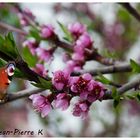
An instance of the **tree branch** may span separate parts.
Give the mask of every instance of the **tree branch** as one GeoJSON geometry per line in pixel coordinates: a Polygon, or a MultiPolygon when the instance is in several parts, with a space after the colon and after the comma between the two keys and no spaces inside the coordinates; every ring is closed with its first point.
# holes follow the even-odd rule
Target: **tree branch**
{"type": "MultiPolygon", "coordinates": [[[[116,73],[121,72],[131,72],[132,70],[131,65],[128,63],[119,63],[121,64],[116,65],[118,64],[111,66],[107,66],[102,68],[98,68],[93,70],[86,71],[84,70],[80,70],[82,71],[72,73],[72,75],[77,76],[85,73],[89,73],[94,76],[98,75],[99,73],[104,74],[116,73]]],[[[137,63],[139,63],[138,61],[137,63]]]]}
{"type": "Polygon", "coordinates": [[[28,34],[26,32],[22,30],[7,24],[2,22],[0,22],[0,27],[3,28],[7,29],[11,31],[13,31],[25,36],[26,35],[28,34]]]}
{"type": "MultiPolygon", "coordinates": [[[[140,75],[138,75],[136,79],[129,82],[125,84],[121,87],[117,89],[117,93],[120,95],[124,94],[125,92],[137,87],[139,84],[140,86],[140,75]]],[[[106,93],[102,99],[105,100],[112,99],[113,98],[111,94],[113,93],[110,91],[106,91],[106,93]]]]}
{"type": "Polygon", "coordinates": [[[137,9],[135,9],[128,3],[118,3],[121,5],[134,17],[140,22],[140,14],[135,10],[137,9]]]}
{"type": "Polygon", "coordinates": [[[0,103],[0,105],[7,104],[5,103],[11,102],[15,100],[30,96],[30,95],[39,93],[40,92],[44,91],[44,89],[34,88],[28,88],[30,89],[26,89],[15,93],[10,93],[9,92],[7,101],[3,102],[0,103]]]}

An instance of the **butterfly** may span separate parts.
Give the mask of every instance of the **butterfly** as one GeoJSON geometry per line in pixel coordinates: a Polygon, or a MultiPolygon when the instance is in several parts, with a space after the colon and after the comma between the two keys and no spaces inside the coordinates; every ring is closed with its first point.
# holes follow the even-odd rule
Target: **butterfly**
{"type": "Polygon", "coordinates": [[[7,93],[7,89],[10,83],[11,83],[12,77],[14,75],[15,67],[15,63],[13,62],[9,62],[7,65],[1,68],[0,69],[0,102],[7,100],[6,99],[7,93]]]}

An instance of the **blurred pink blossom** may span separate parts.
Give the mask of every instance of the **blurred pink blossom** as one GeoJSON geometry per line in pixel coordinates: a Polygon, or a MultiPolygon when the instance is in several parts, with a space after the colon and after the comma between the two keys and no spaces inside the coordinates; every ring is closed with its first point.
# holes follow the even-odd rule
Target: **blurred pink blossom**
{"type": "Polygon", "coordinates": [[[35,39],[27,39],[29,40],[25,40],[23,43],[23,47],[26,47],[26,45],[34,56],[36,53],[36,49],[38,46],[38,44],[35,39]]]}
{"type": "Polygon", "coordinates": [[[62,108],[60,109],[65,110],[69,107],[70,103],[70,99],[71,99],[70,95],[69,95],[66,93],[59,93],[56,97],[55,101],[54,101],[56,109],[57,108],[62,108]]]}
{"type": "Polygon", "coordinates": [[[74,35],[77,37],[78,37],[86,31],[86,27],[82,24],[78,22],[75,22],[77,23],[69,24],[68,27],[69,31],[74,35]]]}
{"type": "Polygon", "coordinates": [[[54,27],[53,29],[52,25],[43,25],[41,28],[41,37],[46,38],[46,39],[53,36],[54,34],[54,27]]]}
{"type": "Polygon", "coordinates": [[[65,71],[57,70],[59,71],[54,72],[52,80],[52,83],[57,90],[61,90],[67,86],[68,85],[69,77],[70,76],[69,73],[68,73],[65,71]]]}
{"type": "Polygon", "coordinates": [[[49,113],[51,110],[52,109],[51,104],[47,98],[47,97],[37,94],[33,95],[32,95],[29,97],[32,101],[33,105],[37,112],[40,112],[42,117],[46,117],[49,113]]]}
{"type": "Polygon", "coordinates": [[[52,55],[52,51],[53,53],[52,49],[47,50],[43,48],[40,47],[36,49],[36,53],[40,60],[43,61],[47,62],[51,59],[52,55]]]}
{"type": "Polygon", "coordinates": [[[78,101],[80,102],[76,103],[73,109],[73,115],[79,117],[81,116],[82,119],[86,119],[88,115],[89,109],[90,104],[89,104],[85,101],[78,101]]]}

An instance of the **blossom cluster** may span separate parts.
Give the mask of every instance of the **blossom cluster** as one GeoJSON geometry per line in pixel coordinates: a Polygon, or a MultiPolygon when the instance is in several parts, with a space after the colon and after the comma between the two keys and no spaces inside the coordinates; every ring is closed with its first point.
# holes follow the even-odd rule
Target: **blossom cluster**
{"type": "MultiPolygon", "coordinates": [[[[68,29],[74,39],[74,41],[71,49],[73,50],[71,57],[67,58],[66,59],[67,55],[64,55],[65,58],[63,59],[66,63],[66,69],[70,72],[81,70],[85,62],[87,55],[86,51],[91,50],[92,50],[93,41],[91,39],[90,35],[89,35],[85,26],[85,25],[82,24],[78,22],[75,23],[71,24],[68,25],[68,29]]],[[[23,44],[24,47],[28,47],[33,55],[37,55],[41,63],[42,62],[48,62],[53,56],[53,54],[56,48],[52,48],[54,47],[48,49],[41,47],[40,42],[38,42],[34,39],[27,39],[23,44]]],[[[47,40],[53,40],[57,35],[55,34],[54,27],[49,24],[45,25],[42,25],[40,28],[40,34],[39,32],[40,38],[47,40]]],[[[44,71],[44,69],[41,70],[44,71]]],[[[42,73],[44,73],[43,71],[42,73]]]]}
{"type": "MultiPolygon", "coordinates": [[[[40,94],[32,95],[31,94],[30,98],[36,111],[40,112],[42,117],[43,117],[47,116],[52,109],[53,108],[59,108],[63,110],[66,110],[70,105],[73,98],[78,96],[78,101],[74,104],[73,111],[73,115],[76,116],[81,116],[83,119],[87,117],[89,110],[90,107],[93,102],[102,98],[103,97],[105,88],[103,84],[99,82],[94,80],[92,76],[88,73],[84,74],[80,76],[71,76],[71,72],[81,70],[86,61],[87,53],[85,52],[92,50],[93,42],[89,34],[88,34],[86,26],[78,22],[71,24],[69,24],[67,28],[70,33],[71,34],[73,39],[72,48],[72,52],[70,56],[71,57],[66,57],[66,54],[64,59],[66,63],[66,67],[62,70],[58,70],[53,73],[52,81],[53,90],[51,94],[47,95],[40,94]]],[[[38,58],[39,62],[33,70],[44,77],[46,73],[45,68],[42,62],[48,62],[53,55],[55,49],[53,47],[49,49],[48,49],[41,47],[41,43],[36,41],[36,39],[27,39],[23,44],[24,47],[28,47],[32,55],[36,55],[38,58]]],[[[57,36],[54,30],[54,27],[48,24],[49,25],[41,25],[39,34],[41,39],[44,40],[52,41],[53,39],[57,38],[57,36]]],[[[26,14],[27,15],[33,19],[33,15],[27,10],[25,10],[23,15],[26,14]]],[[[25,22],[24,16],[23,16],[23,18],[25,22]]]]}
{"type": "Polygon", "coordinates": [[[80,116],[84,119],[87,117],[89,110],[90,107],[93,102],[102,98],[103,97],[105,88],[103,84],[97,81],[93,80],[92,76],[88,73],[84,74],[80,76],[70,76],[70,74],[64,70],[62,71],[59,70],[55,72],[54,73],[52,80],[52,82],[53,88],[57,91],[57,95],[53,93],[47,96],[44,96],[39,94],[35,95],[31,95],[30,99],[32,99],[33,105],[36,110],[40,112],[41,112],[42,116],[43,117],[47,116],[50,111],[51,111],[52,107],[57,108],[61,108],[62,110],[66,110],[70,105],[71,99],[77,96],[79,97],[77,104],[76,102],[73,108],[73,115],[76,116],[80,116]],[[50,97],[51,95],[51,99],[50,101],[50,97]]]}
{"type": "Polygon", "coordinates": [[[73,47],[73,51],[72,55],[71,60],[68,60],[67,63],[67,69],[71,69],[71,71],[76,71],[82,69],[82,67],[85,63],[85,62],[87,55],[86,51],[91,50],[92,50],[93,41],[92,40],[89,34],[88,33],[86,28],[85,25],[82,24],[78,22],[71,24],[68,25],[68,29],[72,35],[74,39],[73,47]]]}
{"type": "MultiPolygon", "coordinates": [[[[34,67],[33,70],[42,76],[45,76],[46,72],[47,73],[43,64],[43,63],[50,62],[52,57],[55,50],[55,48],[51,47],[53,48],[42,47],[41,42],[41,41],[39,42],[35,40],[37,39],[33,38],[29,38],[23,42],[23,47],[28,47],[30,51],[33,56],[37,56],[39,61],[38,60],[38,64],[37,62],[35,69],[34,67]]],[[[44,39],[51,38],[54,34],[54,30],[53,30],[54,28],[50,25],[43,25],[40,30],[40,34],[39,32],[40,37],[44,39]]]]}

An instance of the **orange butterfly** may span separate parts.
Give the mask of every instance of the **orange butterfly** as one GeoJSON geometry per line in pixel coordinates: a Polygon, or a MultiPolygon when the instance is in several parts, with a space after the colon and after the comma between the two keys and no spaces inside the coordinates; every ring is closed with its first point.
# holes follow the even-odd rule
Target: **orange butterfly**
{"type": "Polygon", "coordinates": [[[11,83],[12,77],[14,75],[15,67],[15,63],[14,62],[10,62],[4,67],[0,68],[0,102],[1,102],[5,101],[7,93],[7,89],[10,83],[11,83]]]}

